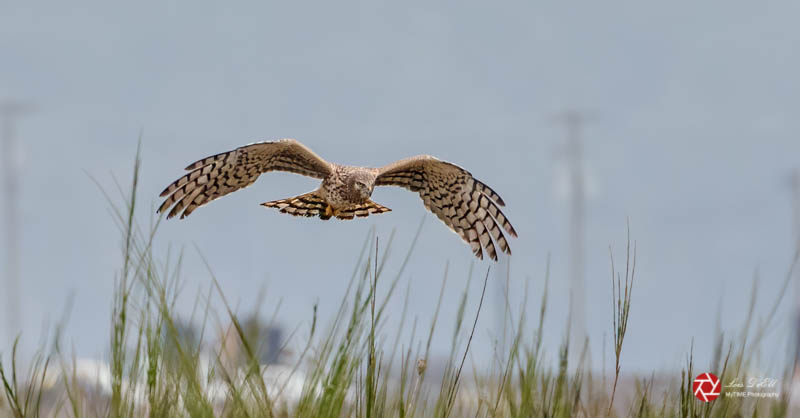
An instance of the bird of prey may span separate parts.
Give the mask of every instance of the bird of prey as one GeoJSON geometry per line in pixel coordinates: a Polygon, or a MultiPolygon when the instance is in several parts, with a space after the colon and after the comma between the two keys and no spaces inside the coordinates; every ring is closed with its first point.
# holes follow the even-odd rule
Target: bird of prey
{"type": "Polygon", "coordinates": [[[499,207],[506,205],[497,193],[459,166],[427,155],[406,158],[380,168],[349,166],[327,162],[298,141],[289,138],[277,141],[254,143],[202,159],[185,168],[189,172],[166,187],[160,196],[166,198],[158,209],[159,214],[173,207],[167,214],[168,219],[181,213],[181,219],[189,215],[199,207],[230,193],[253,184],[262,173],[273,171],[285,171],[323,180],[320,187],[313,191],[294,197],[262,203],[266,207],[277,208],[281,212],[296,216],[318,217],[324,220],[334,217],[347,220],[391,211],[370,199],[375,186],[398,186],[419,194],[426,208],[433,213],[469,245],[477,258],[483,259],[483,250],[493,260],[497,260],[497,248],[510,255],[511,251],[503,231],[516,238],[516,232],[499,207]]]}

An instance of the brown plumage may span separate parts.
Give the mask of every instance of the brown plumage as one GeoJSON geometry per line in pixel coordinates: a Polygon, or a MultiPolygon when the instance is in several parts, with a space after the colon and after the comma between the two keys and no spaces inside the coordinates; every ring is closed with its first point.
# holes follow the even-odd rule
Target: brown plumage
{"type": "Polygon", "coordinates": [[[459,166],[425,155],[404,159],[381,168],[354,167],[327,162],[295,139],[283,139],[278,141],[251,144],[197,161],[186,168],[189,172],[166,187],[160,196],[167,197],[157,211],[164,212],[171,208],[167,216],[168,220],[180,213],[183,219],[199,207],[227,194],[253,184],[260,174],[272,171],[286,171],[324,180],[318,189],[295,197],[263,203],[262,206],[278,208],[280,212],[298,216],[349,219],[387,212],[391,210],[369,199],[375,186],[399,186],[419,194],[426,208],[432,212],[467,243],[478,258],[483,258],[483,250],[492,260],[497,260],[497,250],[512,254],[503,231],[516,238],[516,232],[499,207],[506,206],[498,194],[459,166]]]}

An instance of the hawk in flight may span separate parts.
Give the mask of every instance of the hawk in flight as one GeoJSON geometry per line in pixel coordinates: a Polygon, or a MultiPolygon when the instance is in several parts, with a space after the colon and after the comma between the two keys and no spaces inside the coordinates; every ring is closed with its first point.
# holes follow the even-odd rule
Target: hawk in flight
{"type": "Polygon", "coordinates": [[[427,155],[416,156],[401,160],[380,168],[354,167],[327,162],[298,141],[290,139],[256,143],[202,159],[186,167],[187,173],[165,188],[160,196],[166,198],[158,209],[158,213],[168,211],[168,219],[180,214],[182,219],[201,206],[230,193],[253,184],[262,173],[273,171],[284,171],[322,179],[319,189],[294,197],[262,203],[266,207],[277,208],[281,212],[296,216],[348,219],[391,211],[370,199],[375,186],[399,186],[419,194],[426,208],[469,244],[476,257],[482,259],[484,250],[492,260],[497,260],[497,249],[511,255],[504,232],[516,237],[516,232],[500,209],[505,204],[496,192],[460,167],[427,155]]]}

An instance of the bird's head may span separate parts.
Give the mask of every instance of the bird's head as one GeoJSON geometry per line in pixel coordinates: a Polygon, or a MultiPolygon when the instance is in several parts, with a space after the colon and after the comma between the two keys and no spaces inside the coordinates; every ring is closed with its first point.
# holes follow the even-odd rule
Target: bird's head
{"type": "Polygon", "coordinates": [[[371,196],[374,185],[374,178],[367,173],[359,172],[355,172],[350,178],[349,184],[352,195],[357,198],[364,201],[368,200],[371,196]]]}

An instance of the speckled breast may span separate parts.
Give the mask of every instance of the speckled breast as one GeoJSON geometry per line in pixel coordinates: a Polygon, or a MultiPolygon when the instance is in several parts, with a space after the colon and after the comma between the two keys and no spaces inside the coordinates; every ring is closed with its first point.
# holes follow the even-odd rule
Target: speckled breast
{"type": "Polygon", "coordinates": [[[322,187],[326,199],[331,206],[338,209],[349,207],[353,204],[348,197],[348,193],[346,181],[346,173],[339,169],[335,169],[332,174],[323,180],[322,187]]]}

